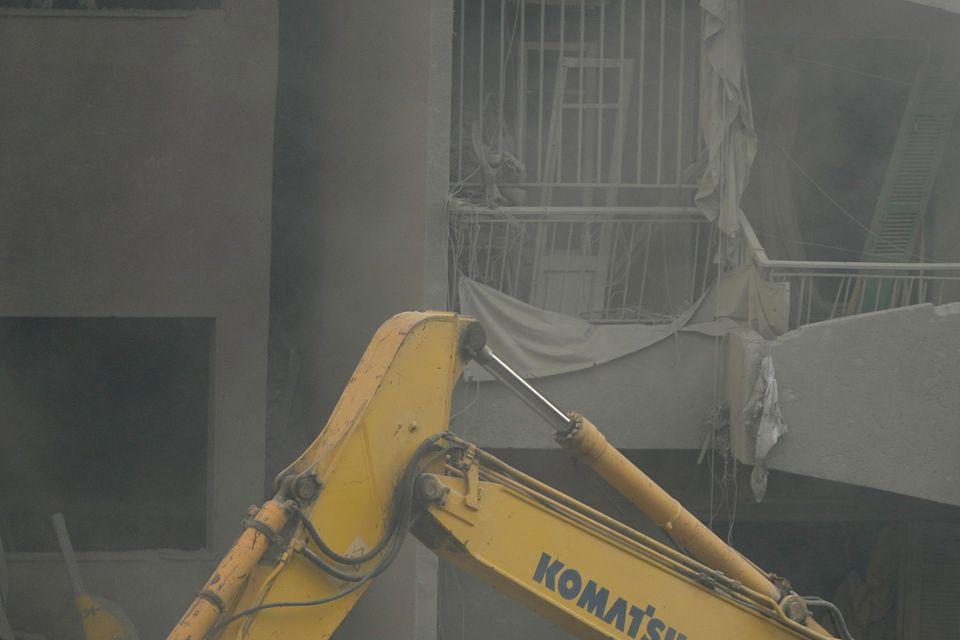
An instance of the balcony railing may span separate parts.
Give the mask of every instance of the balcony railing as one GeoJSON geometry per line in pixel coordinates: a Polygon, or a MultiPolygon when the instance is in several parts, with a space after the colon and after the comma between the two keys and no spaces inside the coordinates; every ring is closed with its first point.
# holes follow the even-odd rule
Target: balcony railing
{"type": "MultiPolygon", "coordinates": [[[[463,275],[537,307],[571,315],[599,323],[635,322],[652,323],[670,322],[700,296],[713,276],[712,262],[706,258],[714,248],[709,223],[697,209],[684,207],[507,207],[495,209],[460,202],[450,209],[451,246],[456,277],[463,275]]],[[[456,292],[456,282],[452,282],[451,291],[456,292]]]]}
{"type": "MultiPolygon", "coordinates": [[[[482,186],[485,171],[496,171],[498,185],[508,188],[503,205],[659,204],[655,193],[667,190],[689,192],[694,186],[695,162],[703,149],[696,110],[703,23],[698,0],[459,0],[455,2],[451,174],[452,182],[472,189],[482,186]]],[[[683,204],[690,204],[690,193],[685,193],[683,204]]]]}
{"type": "Polygon", "coordinates": [[[787,283],[789,287],[791,328],[829,319],[923,303],[943,304],[960,300],[960,263],[913,263],[774,260],[769,258],[746,217],[741,212],[740,225],[743,237],[740,246],[740,264],[754,264],[768,281],[776,283],[787,283]]]}

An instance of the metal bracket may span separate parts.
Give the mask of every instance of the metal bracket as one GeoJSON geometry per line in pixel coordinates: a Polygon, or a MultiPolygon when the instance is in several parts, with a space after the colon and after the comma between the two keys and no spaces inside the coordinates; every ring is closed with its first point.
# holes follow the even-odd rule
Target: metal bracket
{"type": "Polygon", "coordinates": [[[248,518],[242,523],[245,528],[252,528],[264,535],[271,544],[279,546],[283,546],[283,540],[270,526],[260,521],[253,518],[248,518]]]}
{"type": "Polygon", "coordinates": [[[443,484],[439,479],[437,475],[430,473],[422,473],[418,479],[416,486],[417,493],[421,500],[430,503],[436,503],[442,506],[451,490],[443,484]]]}

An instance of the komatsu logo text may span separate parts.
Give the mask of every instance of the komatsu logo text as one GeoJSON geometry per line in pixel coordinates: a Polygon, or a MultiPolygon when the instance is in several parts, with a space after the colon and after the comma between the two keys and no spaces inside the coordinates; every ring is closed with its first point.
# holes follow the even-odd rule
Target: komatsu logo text
{"type": "Polygon", "coordinates": [[[579,571],[565,566],[563,562],[554,559],[546,553],[542,554],[533,576],[534,581],[559,594],[562,598],[575,602],[577,606],[592,614],[601,621],[627,634],[631,638],[636,638],[643,631],[640,640],[686,640],[686,635],[667,625],[664,620],[656,617],[656,607],[651,604],[641,607],[620,597],[612,601],[609,589],[600,586],[593,580],[585,580],[579,571]]]}

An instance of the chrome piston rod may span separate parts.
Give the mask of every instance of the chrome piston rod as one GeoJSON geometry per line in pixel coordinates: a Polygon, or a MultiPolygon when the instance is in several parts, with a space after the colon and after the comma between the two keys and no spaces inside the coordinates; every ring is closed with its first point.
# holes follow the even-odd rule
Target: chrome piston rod
{"type": "Polygon", "coordinates": [[[473,354],[474,360],[493,376],[508,387],[511,391],[549,424],[558,433],[568,432],[573,426],[573,421],[563,412],[530,385],[491,351],[489,347],[485,346],[473,354]]]}

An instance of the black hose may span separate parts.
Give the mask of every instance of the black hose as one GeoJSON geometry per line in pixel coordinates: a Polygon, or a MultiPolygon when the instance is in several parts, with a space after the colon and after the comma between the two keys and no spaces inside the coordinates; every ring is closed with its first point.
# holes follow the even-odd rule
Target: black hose
{"type": "Polygon", "coordinates": [[[416,478],[416,471],[419,460],[426,452],[432,446],[446,434],[441,432],[430,437],[419,445],[398,484],[398,490],[394,493],[393,504],[387,523],[384,535],[379,542],[366,553],[356,556],[346,556],[336,553],[327,545],[307,514],[296,505],[292,506],[293,511],[299,518],[310,538],[325,555],[338,563],[351,566],[357,566],[365,563],[376,557],[385,547],[400,524],[400,517],[403,511],[402,504],[407,492],[404,488],[409,483],[409,492],[412,500],[412,485],[416,478]]]}
{"type": "MultiPolygon", "coordinates": [[[[332,575],[346,581],[354,582],[351,586],[330,596],[314,600],[262,603],[236,613],[220,621],[204,636],[204,640],[210,640],[225,627],[239,619],[267,609],[286,607],[303,607],[323,605],[347,596],[384,572],[396,558],[413,521],[413,498],[415,483],[421,469],[419,462],[427,450],[448,434],[444,432],[431,436],[419,445],[401,477],[393,498],[393,506],[385,535],[374,548],[379,551],[386,550],[380,557],[375,567],[365,574],[348,574],[335,568],[308,549],[303,548],[304,557],[332,575]]],[[[313,540],[322,549],[329,549],[303,511],[294,505],[293,510],[309,527],[305,527],[313,540]]],[[[348,559],[344,564],[356,564],[357,558],[366,557],[368,561],[376,555],[372,551],[352,559],[335,553],[328,554],[335,560],[348,559]]]]}
{"type": "Polygon", "coordinates": [[[304,547],[297,550],[306,559],[326,573],[327,573],[338,579],[348,582],[361,582],[369,578],[367,573],[350,573],[342,570],[328,563],[309,548],[304,547]]]}
{"type": "Polygon", "coordinates": [[[820,608],[827,609],[830,613],[832,619],[837,630],[840,634],[843,640],[854,640],[847,627],[842,613],[837,606],[833,603],[818,597],[804,597],[803,599],[809,608],[820,608]]]}

